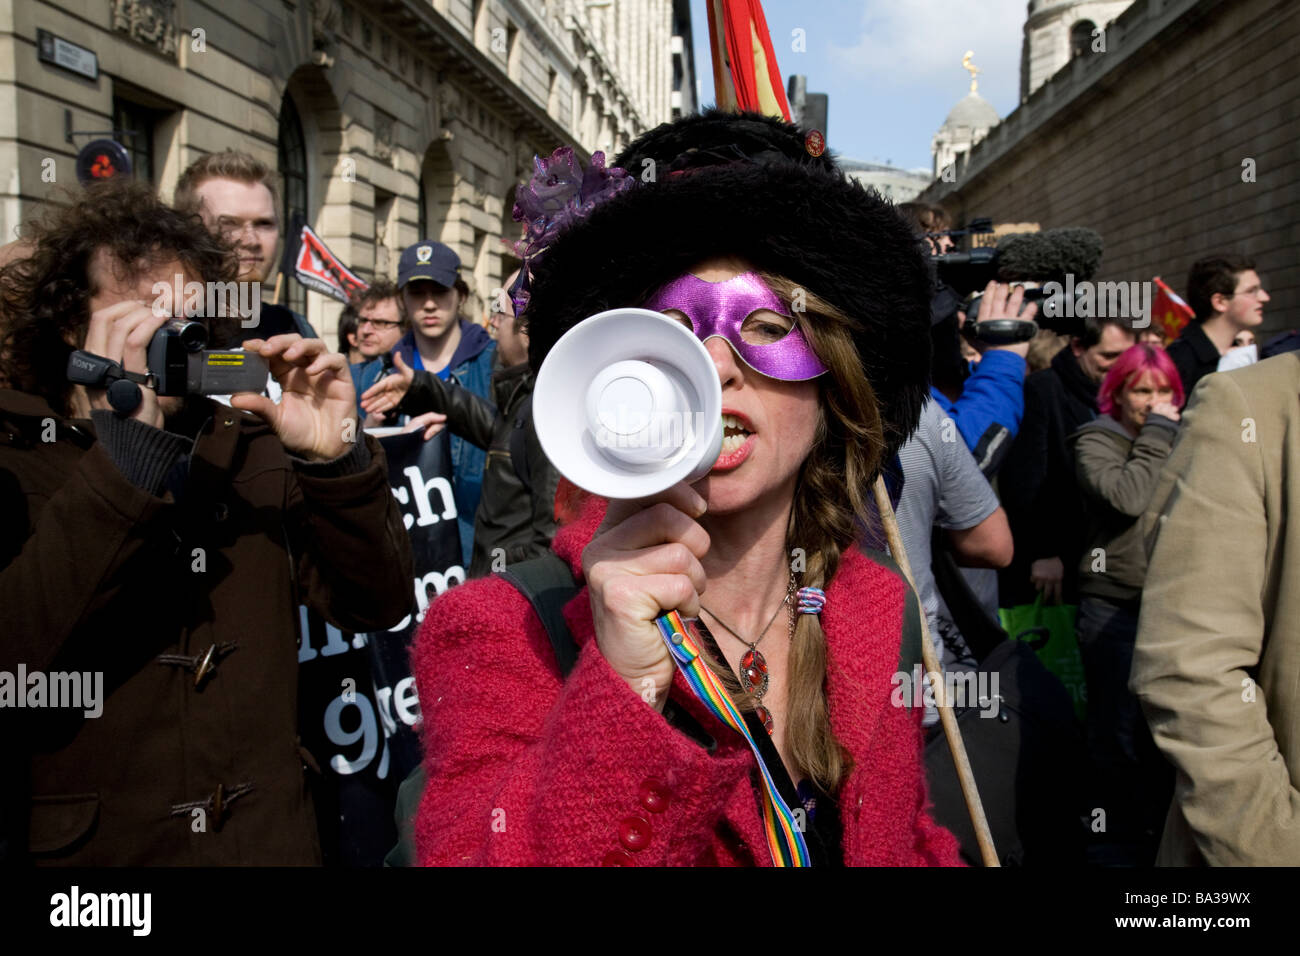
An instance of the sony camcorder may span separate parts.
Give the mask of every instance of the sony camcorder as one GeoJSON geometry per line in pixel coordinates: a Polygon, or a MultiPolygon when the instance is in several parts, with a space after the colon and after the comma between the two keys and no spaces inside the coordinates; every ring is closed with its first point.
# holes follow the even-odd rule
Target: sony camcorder
{"type": "Polygon", "coordinates": [[[121,414],[131,414],[140,403],[139,385],[149,387],[161,396],[230,394],[238,392],[262,392],[267,383],[269,367],[261,356],[246,351],[207,349],[208,331],[202,323],[173,317],[155,333],[147,348],[147,374],[127,372],[119,363],[83,350],[72,352],[67,367],[68,380],[73,383],[107,390],[110,403],[121,414]]]}

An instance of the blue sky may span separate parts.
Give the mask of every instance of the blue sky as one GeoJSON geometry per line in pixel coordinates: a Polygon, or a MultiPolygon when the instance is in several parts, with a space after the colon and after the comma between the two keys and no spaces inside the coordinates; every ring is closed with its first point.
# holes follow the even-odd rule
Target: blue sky
{"type": "MultiPolygon", "coordinates": [[[[1004,117],[1018,106],[1020,51],[1027,6],[1026,0],[762,0],[783,80],[796,73],[806,74],[808,91],[829,93],[828,146],[849,159],[888,162],[907,168],[931,168],[930,141],[952,106],[969,92],[969,75],[960,64],[965,50],[974,50],[974,64],[985,72],[979,74],[979,91],[1004,117]],[[792,52],[792,30],[805,30],[806,52],[792,52]]],[[[702,106],[714,102],[713,80],[708,48],[708,24],[704,0],[691,0],[696,69],[702,106]]]]}

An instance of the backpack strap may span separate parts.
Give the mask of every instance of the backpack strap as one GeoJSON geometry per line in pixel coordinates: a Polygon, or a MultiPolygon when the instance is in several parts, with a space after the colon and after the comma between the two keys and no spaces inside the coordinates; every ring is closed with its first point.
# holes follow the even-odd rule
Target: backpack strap
{"type": "Polygon", "coordinates": [[[922,662],[922,631],[919,600],[916,593],[908,582],[900,567],[888,553],[860,547],[860,552],[871,561],[896,574],[905,586],[905,597],[902,636],[898,668],[899,672],[911,674],[914,666],[922,662]]]}
{"type": "Polygon", "coordinates": [[[525,596],[542,622],[551,641],[561,676],[567,676],[577,662],[578,648],[562,612],[564,605],[576,595],[579,588],[567,563],[552,551],[542,556],[515,564],[497,574],[525,596]]]}
{"type": "Polygon", "coordinates": [[[936,526],[932,531],[931,551],[932,559],[931,566],[936,588],[964,641],[977,661],[984,661],[1008,635],[998,622],[990,619],[955,560],[946,534],[936,526]]]}

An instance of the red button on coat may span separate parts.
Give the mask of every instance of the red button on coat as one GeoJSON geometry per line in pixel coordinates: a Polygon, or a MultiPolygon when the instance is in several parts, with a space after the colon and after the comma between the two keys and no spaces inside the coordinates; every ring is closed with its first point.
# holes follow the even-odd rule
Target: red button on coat
{"type": "Polygon", "coordinates": [[[670,796],[666,787],[656,779],[646,779],[641,785],[639,793],[640,806],[653,813],[661,813],[666,811],[670,803],[670,796]]]}
{"type": "Polygon", "coordinates": [[[636,865],[633,857],[625,851],[621,850],[612,850],[605,855],[602,861],[602,866],[634,866],[636,865]]]}
{"type": "Polygon", "coordinates": [[[652,832],[649,822],[639,817],[626,817],[619,824],[619,840],[626,849],[636,851],[643,849],[649,843],[652,832]]]}

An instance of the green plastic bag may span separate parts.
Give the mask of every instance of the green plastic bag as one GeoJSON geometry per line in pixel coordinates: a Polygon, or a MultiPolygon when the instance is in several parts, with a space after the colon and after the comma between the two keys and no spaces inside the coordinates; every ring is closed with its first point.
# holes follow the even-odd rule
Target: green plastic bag
{"type": "Polygon", "coordinates": [[[1034,603],[998,609],[1003,629],[1013,638],[1030,642],[1045,667],[1059,678],[1073,699],[1076,715],[1081,722],[1085,719],[1087,705],[1086,682],[1075,630],[1078,610],[1077,605],[1043,604],[1041,592],[1034,603]]]}

